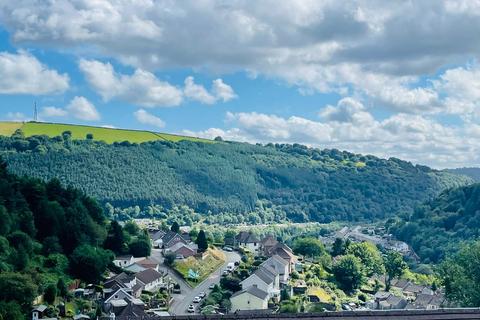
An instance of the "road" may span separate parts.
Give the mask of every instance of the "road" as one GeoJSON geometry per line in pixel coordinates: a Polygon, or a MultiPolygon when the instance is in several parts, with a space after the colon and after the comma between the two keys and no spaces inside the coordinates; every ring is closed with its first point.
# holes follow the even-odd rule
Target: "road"
{"type": "MultiPolygon", "coordinates": [[[[228,263],[231,262],[240,261],[241,258],[239,254],[235,252],[228,252],[224,251],[226,256],[226,260],[224,264],[218,269],[214,272],[206,279],[195,288],[190,288],[189,286],[183,285],[180,282],[182,293],[173,295],[174,301],[171,306],[169,310],[170,314],[175,315],[183,315],[188,314],[187,307],[191,304],[194,297],[198,295],[202,291],[208,294],[210,285],[219,283],[221,277],[221,273],[225,270],[228,263]]],[[[198,306],[200,304],[194,304],[197,309],[195,313],[198,314],[199,313],[198,306]]]]}
{"type": "Polygon", "coordinates": [[[152,248],[151,255],[151,257],[158,261],[160,265],[159,269],[167,273],[168,275],[172,280],[180,285],[182,291],[186,290],[191,288],[189,284],[186,281],[170,268],[164,264],[164,259],[160,249],[156,249],[152,248]]]}

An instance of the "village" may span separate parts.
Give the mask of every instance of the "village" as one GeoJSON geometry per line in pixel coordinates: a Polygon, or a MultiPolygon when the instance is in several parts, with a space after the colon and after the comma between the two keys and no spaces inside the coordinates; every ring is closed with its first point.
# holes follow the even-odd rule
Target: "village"
{"type": "MultiPolygon", "coordinates": [[[[153,318],[157,317],[187,314],[200,314],[304,312],[346,310],[433,309],[443,307],[445,299],[441,289],[415,283],[411,280],[400,277],[391,280],[390,291],[385,290],[387,280],[384,275],[374,275],[368,278],[365,284],[354,297],[347,296],[321,279],[326,279],[322,274],[322,262],[307,256],[297,254],[286,244],[271,234],[260,238],[250,231],[240,231],[233,236],[225,238],[221,248],[211,245],[203,252],[199,252],[199,245],[193,241],[189,227],[180,227],[178,231],[166,230],[151,225],[145,227],[150,237],[152,249],[150,257],[135,257],[131,255],[116,256],[114,261],[115,271],[110,273],[101,286],[87,285],[69,288],[74,297],[101,307],[101,312],[97,312],[96,319],[117,320],[140,318],[147,315],[153,318]]],[[[336,238],[359,243],[379,241],[380,237],[363,233],[357,228],[343,228],[328,237],[319,237],[327,248],[333,246],[336,238]]],[[[58,319],[46,315],[47,306],[40,304],[32,310],[32,320],[58,319]]],[[[85,313],[70,315],[60,306],[60,319],[92,319],[85,313]]],[[[407,256],[410,252],[394,241],[396,250],[407,256]]],[[[333,262],[338,261],[342,256],[334,256],[333,262]]]]}

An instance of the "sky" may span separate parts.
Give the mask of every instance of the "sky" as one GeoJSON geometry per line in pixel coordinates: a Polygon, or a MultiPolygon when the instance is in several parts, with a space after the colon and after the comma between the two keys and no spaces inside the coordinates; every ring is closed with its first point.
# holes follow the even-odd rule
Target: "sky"
{"type": "Polygon", "coordinates": [[[71,0],[1,0],[0,5],[0,120],[32,121],[34,102],[39,108],[39,121],[81,124],[157,131],[256,143],[300,143],[319,148],[333,148],[388,158],[395,157],[436,168],[480,166],[480,0],[371,1],[265,0],[258,1],[222,0],[165,1],[141,0],[71,0]]]}

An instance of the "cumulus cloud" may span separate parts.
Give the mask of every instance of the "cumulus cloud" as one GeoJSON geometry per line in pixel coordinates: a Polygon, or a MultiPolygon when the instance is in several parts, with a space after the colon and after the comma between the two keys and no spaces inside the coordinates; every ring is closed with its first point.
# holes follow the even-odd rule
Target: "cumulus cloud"
{"type": "Polygon", "coordinates": [[[65,108],[66,112],[72,116],[77,119],[88,121],[98,121],[101,117],[99,113],[93,104],[85,98],[81,96],[75,96],[65,108]]]}
{"type": "Polygon", "coordinates": [[[134,115],[138,122],[139,122],[143,124],[150,125],[158,128],[162,128],[165,126],[165,122],[160,118],[150,113],[143,109],[140,109],[136,111],[135,110],[134,115]]]}
{"type": "Polygon", "coordinates": [[[159,80],[153,73],[140,69],[136,69],[132,75],[120,74],[114,71],[113,66],[109,63],[103,63],[99,61],[81,59],[79,65],[80,69],[93,89],[106,101],[113,99],[120,99],[140,106],[149,107],[170,107],[179,105],[182,101],[182,91],[169,83],[159,80]]]}
{"type": "Polygon", "coordinates": [[[67,115],[68,114],[66,110],[52,106],[46,106],[41,109],[40,115],[43,119],[43,117],[47,118],[54,117],[63,117],[67,115]]]}
{"type": "Polygon", "coordinates": [[[25,51],[20,51],[16,53],[0,52],[0,94],[23,94],[42,95],[56,93],[61,93],[68,89],[69,85],[69,78],[67,74],[60,74],[55,70],[50,69],[30,54],[25,51]]]}
{"type": "MultiPolygon", "coordinates": [[[[165,68],[184,68],[207,69],[219,72],[243,71],[282,79],[292,85],[300,87],[302,91],[337,92],[341,94],[360,93],[380,104],[401,112],[426,113],[438,112],[443,106],[436,91],[417,84],[420,77],[426,74],[434,74],[447,65],[458,64],[479,56],[480,5],[473,1],[366,1],[358,0],[345,3],[337,1],[258,1],[224,2],[219,0],[171,2],[167,0],[159,1],[110,2],[61,0],[54,2],[43,1],[34,4],[27,0],[7,0],[0,3],[0,19],[16,43],[28,42],[74,50],[81,48],[94,54],[116,58],[123,63],[137,67],[139,72],[121,81],[123,77],[108,70],[105,78],[124,89],[107,90],[101,85],[103,97],[122,97],[141,106],[180,104],[180,94],[165,84],[155,84],[158,80],[145,70],[152,71],[165,68]],[[144,86],[138,83],[153,82],[153,92],[146,90],[138,94],[124,88],[137,87],[130,82],[137,83],[141,90],[144,86]]],[[[217,80],[211,93],[195,92],[206,103],[211,103],[214,93],[225,101],[232,98],[234,93],[217,80]]],[[[97,78],[93,83],[102,82],[97,78]]]]}
{"type": "Polygon", "coordinates": [[[9,120],[14,121],[27,121],[32,120],[24,114],[20,112],[9,112],[6,114],[6,118],[9,120]]]}
{"type": "Polygon", "coordinates": [[[344,98],[335,106],[327,106],[319,113],[322,121],[314,121],[301,117],[294,116],[286,118],[270,114],[254,113],[227,113],[226,117],[227,129],[213,128],[198,132],[187,131],[183,133],[208,138],[221,136],[225,139],[240,141],[266,143],[270,142],[291,143],[305,143],[309,145],[324,148],[335,148],[344,149],[354,152],[372,154],[382,157],[389,157],[393,156],[419,163],[440,167],[478,163],[480,159],[480,125],[471,125],[466,128],[442,125],[433,119],[425,116],[401,113],[395,114],[382,120],[376,120],[365,108],[361,102],[351,98],[344,98]]]}
{"type": "Polygon", "coordinates": [[[200,102],[204,104],[212,104],[220,101],[226,102],[233,99],[237,97],[232,87],[224,83],[222,79],[217,79],[212,82],[212,93],[210,93],[206,90],[204,86],[194,83],[194,77],[190,76],[185,79],[184,84],[185,82],[184,95],[188,98],[200,102]]]}

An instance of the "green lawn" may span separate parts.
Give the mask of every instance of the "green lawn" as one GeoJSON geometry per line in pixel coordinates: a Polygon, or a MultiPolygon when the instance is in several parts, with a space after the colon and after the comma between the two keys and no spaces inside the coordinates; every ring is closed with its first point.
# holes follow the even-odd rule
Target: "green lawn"
{"type": "Polygon", "coordinates": [[[157,133],[148,131],[132,130],[118,129],[77,125],[48,123],[30,122],[26,123],[0,122],[0,135],[11,136],[17,129],[21,129],[26,137],[37,135],[46,135],[50,137],[58,136],[67,131],[71,131],[73,139],[81,140],[86,138],[86,134],[93,134],[94,140],[101,141],[108,143],[127,141],[134,143],[140,143],[150,141],[162,140],[167,141],[177,142],[181,140],[186,140],[204,142],[212,142],[211,140],[163,133],[157,133]]]}
{"type": "Polygon", "coordinates": [[[203,260],[190,257],[186,259],[180,260],[175,262],[174,267],[193,288],[203,281],[213,272],[219,268],[225,261],[225,256],[221,251],[217,250],[209,249],[208,254],[203,260]],[[188,274],[189,268],[199,273],[199,278],[195,281],[188,278],[188,274]]]}

